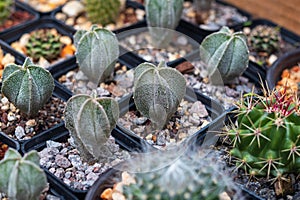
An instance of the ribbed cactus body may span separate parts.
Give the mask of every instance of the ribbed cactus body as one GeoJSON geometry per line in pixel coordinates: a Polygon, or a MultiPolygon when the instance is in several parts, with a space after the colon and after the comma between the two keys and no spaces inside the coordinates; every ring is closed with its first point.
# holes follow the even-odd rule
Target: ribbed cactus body
{"type": "Polygon", "coordinates": [[[146,18],[153,45],[156,47],[160,47],[165,48],[169,43],[172,38],[173,30],[177,27],[182,14],[183,6],[183,0],[146,0],[145,5],[146,14],[146,18]]]}
{"type": "Polygon", "coordinates": [[[179,105],[185,94],[186,87],[186,83],[185,79],[182,74],[175,69],[166,67],[164,62],[161,62],[157,67],[150,63],[143,63],[138,66],[135,70],[134,75],[134,101],[137,108],[141,113],[141,114],[150,119],[154,126],[154,128],[160,129],[166,124],[169,119],[176,111],[179,105]]]}
{"type": "Polygon", "coordinates": [[[1,24],[11,15],[13,6],[14,5],[14,1],[12,0],[0,0],[0,24],[1,24]]]}
{"type": "Polygon", "coordinates": [[[202,61],[206,64],[211,82],[217,84],[226,83],[239,76],[245,71],[248,66],[249,56],[249,52],[245,35],[241,32],[231,33],[228,27],[223,27],[220,31],[211,34],[206,37],[203,41],[200,46],[200,57],[202,61]]]}
{"type": "Polygon", "coordinates": [[[29,58],[26,58],[25,63],[21,66],[14,64],[10,64],[5,67],[3,73],[2,91],[3,95],[7,97],[9,101],[15,105],[22,112],[30,116],[36,115],[38,112],[50,98],[54,89],[54,80],[51,74],[46,70],[39,66],[33,64],[29,58]]]}
{"type": "Polygon", "coordinates": [[[16,150],[10,148],[6,153],[4,159],[0,161],[0,191],[6,193],[9,199],[14,200],[38,200],[42,192],[47,186],[47,179],[45,174],[43,170],[39,166],[39,157],[37,151],[32,151],[26,154],[22,157],[16,150]]]}
{"type": "Polygon", "coordinates": [[[105,80],[110,77],[114,69],[114,67],[119,55],[119,51],[118,40],[115,34],[108,30],[104,29],[97,28],[96,26],[92,26],[91,30],[88,31],[82,30],[77,31],[74,36],[74,42],[77,50],[75,54],[78,63],[81,71],[89,78],[89,80],[97,84],[105,80]]]}
{"type": "Polygon", "coordinates": [[[88,18],[91,22],[96,24],[100,24],[104,26],[110,23],[115,22],[119,14],[121,6],[121,4],[120,0],[85,0],[85,7],[87,14],[88,18]]]}
{"type": "Polygon", "coordinates": [[[70,132],[79,151],[86,161],[102,161],[113,156],[109,149],[105,144],[110,136],[111,131],[115,127],[117,119],[119,118],[119,107],[117,102],[113,99],[108,97],[98,98],[94,96],[80,94],[72,97],[68,100],[65,110],[65,115],[64,113],[66,127],[70,132]]]}
{"type": "Polygon", "coordinates": [[[44,58],[50,62],[54,61],[59,58],[61,50],[63,46],[63,45],[60,41],[60,35],[56,33],[53,33],[51,30],[47,29],[38,29],[38,30],[31,32],[27,43],[26,44],[26,54],[33,59],[34,62],[38,61],[40,58],[44,58]]]}
{"type": "Polygon", "coordinates": [[[300,172],[300,155],[299,151],[300,143],[300,118],[299,99],[297,100],[293,97],[287,97],[287,95],[279,92],[275,92],[270,95],[256,99],[252,97],[248,100],[241,103],[238,109],[237,122],[229,132],[229,135],[232,140],[234,145],[231,151],[231,155],[238,158],[237,165],[243,165],[251,175],[255,175],[270,176],[268,175],[279,176],[285,173],[300,172]]]}

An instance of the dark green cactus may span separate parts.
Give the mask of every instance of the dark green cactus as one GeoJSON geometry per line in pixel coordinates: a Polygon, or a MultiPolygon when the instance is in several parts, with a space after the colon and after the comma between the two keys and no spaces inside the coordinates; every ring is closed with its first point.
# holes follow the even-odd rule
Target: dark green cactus
{"type": "Polygon", "coordinates": [[[164,48],[168,46],[171,39],[172,39],[172,35],[180,20],[183,8],[183,0],[146,0],[145,5],[146,14],[146,18],[150,35],[152,39],[152,43],[155,47],[164,48]]]}
{"type": "Polygon", "coordinates": [[[12,0],[0,0],[0,24],[1,24],[11,15],[14,4],[14,1],[12,0]]]}
{"type": "Polygon", "coordinates": [[[162,62],[157,66],[146,62],[141,64],[135,69],[134,76],[134,101],[137,108],[141,113],[141,114],[150,119],[153,124],[155,129],[161,129],[167,123],[170,118],[176,111],[179,105],[185,94],[186,88],[186,82],[184,76],[179,72],[175,69],[166,67],[164,62],[162,62]]]}
{"type": "Polygon", "coordinates": [[[43,58],[50,62],[57,60],[60,56],[60,55],[63,45],[60,41],[60,39],[61,35],[57,33],[57,34],[53,33],[50,29],[38,29],[38,30],[31,32],[27,43],[26,44],[26,54],[33,59],[34,62],[37,62],[40,58],[44,57],[43,58]]]}
{"type": "Polygon", "coordinates": [[[237,121],[227,133],[231,139],[233,144],[233,148],[230,153],[233,156],[237,158],[237,166],[242,167],[251,175],[265,176],[269,177],[271,175],[276,177],[280,177],[284,174],[293,172],[300,173],[300,114],[299,99],[294,96],[290,96],[284,91],[276,91],[270,92],[265,90],[264,95],[260,96],[252,94],[248,94],[248,98],[239,103],[237,112],[237,121]]]}
{"type": "Polygon", "coordinates": [[[11,64],[7,65],[4,69],[2,79],[3,77],[1,92],[2,90],[3,95],[7,97],[9,101],[15,105],[22,112],[30,116],[35,116],[38,112],[50,98],[54,89],[54,80],[51,74],[46,70],[39,66],[33,64],[29,58],[26,58],[25,63],[21,66],[15,64],[11,64]]]}
{"type": "Polygon", "coordinates": [[[90,31],[82,30],[77,31],[74,36],[74,43],[77,50],[75,54],[80,70],[93,82],[97,84],[105,80],[110,77],[114,69],[114,67],[119,55],[119,51],[118,40],[115,34],[110,31],[105,29],[97,28],[97,26],[93,25],[90,31]]]}
{"type": "Polygon", "coordinates": [[[91,95],[93,96],[80,94],[72,97],[68,100],[65,110],[64,117],[66,127],[69,131],[75,142],[79,151],[86,161],[90,162],[95,161],[99,161],[108,160],[113,157],[112,153],[106,143],[108,139],[113,128],[115,127],[117,119],[119,118],[119,108],[118,104],[114,99],[107,97],[97,98],[95,92],[91,95]]]}
{"type": "Polygon", "coordinates": [[[202,42],[200,46],[200,56],[201,60],[205,63],[208,69],[210,79],[212,83],[217,84],[227,83],[231,81],[236,77],[240,76],[244,72],[248,66],[249,58],[249,51],[247,46],[246,37],[242,32],[231,33],[228,27],[224,27],[219,31],[211,34],[206,37],[202,42]]]}
{"type": "Polygon", "coordinates": [[[5,193],[9,199],[14,200],[38,200],[42,192],[47,186],[47,179],[45,174],[43,170],[39,166],[39,157],[37,151],[31,151],[22,157],[15,149],[9,148],[5,155],[4,159],[0,161],[0,191],[5,193]]]}
{"type": "Polygon", "coordinates": [[[250,34],[248,38],[249,47],[254,51],[257,52],[265,52],[269,54],[269,55],[273,53],[278,51],[280,47],[281,36],[280,33],[280,28],[276,27],[273,27],[265,25],[259,25],[252,29],[250,34]]]}
{"type": "Polygon", "coordinates": [[[107,25],[107,24],[115,22],[119,14],[121,8],[121,4],[120,0],[85,0],[85,7],[87,14],[88,18],[91,22],[96,24],[100,24],[103,26],[107,25]]]}

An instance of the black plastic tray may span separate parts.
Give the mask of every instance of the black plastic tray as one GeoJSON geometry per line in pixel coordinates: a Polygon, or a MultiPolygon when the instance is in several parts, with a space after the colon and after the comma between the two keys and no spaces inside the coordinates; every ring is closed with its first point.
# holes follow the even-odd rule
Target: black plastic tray
{"type": "MultiPolygon", "coordinates": [[[[38,20],[36,20],[27,24],[26,25],[26,26],[21,27],[0,35],[0,39],[9,44],[19,39],[24,33],[28,33],[35,30],[42,28],[52,28],[57,29],[57,30],[60,34],[68,36],[72,39],[73,39],[73,34],[75,33],[75,29],[71,27],[65,25],[59,21],[54,19],[46,18],[41,18],[38,20]]],[[[54,70],[59,70],[64,64],[64,63],[75,59],[74,55],[64,59],[53,64],[46,68],[50,71],[50,72],[54,70]]],[[[18,54],[23,57],[26,56],[16,51],[16,54],[18,54]]]]}
{"type": "Polygon", "coordinates": [[[6,135],[5,133],[1,132],[0,133],[0,141],[5,144],[9,146],[11,148],[15,149],[20,152],[20,144],[16,141],[6,135]]]}

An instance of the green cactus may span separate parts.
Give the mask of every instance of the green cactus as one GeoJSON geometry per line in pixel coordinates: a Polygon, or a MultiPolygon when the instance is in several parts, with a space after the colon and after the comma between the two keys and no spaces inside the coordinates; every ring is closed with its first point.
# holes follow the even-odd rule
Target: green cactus
{"type": "Polygon", "coordinates": [[[213,84],[218,84],[227,83],[231,81],[236,77],[240,76],[244,72],[248,66],[249,58],[249,51],[247,46],[246,37],[242,32],[231,33],[228,27],[221,27],[223,28],[219,31],[211,34],[206,37],[202,42],[200,46],[200,58],[207,66],[210,79],[213,84]]]}
{"type": "Polygon", "coordinates": [[[0,24],[1,24],[7,19],[8,19],[12,12],[13,7],[14,5],[14,1],[12,0],[0,0],[0,24]]]}
{"type": "Polygon", "coordinates": [[[39,66],[33,64],[29,58],[27,57],[22,66],[14,64],[10,64],[5,67],[3,72],[3,76],[2,86],[1,90],[3,95],[7,97],[9,101],[15,105],[22,112],[30,116],[35,116],[38,112],[50,98],[54,89],[54,80],[51,74],[46,70],[39,66]]]}
{"type": "Polygon", "coordinates": [[[164,48],[168,46],[172,37],[174,30],[178,25],[182,13],[183,7],[183,0],[146,0],[145,5],[146,14],[146,18],[150,35],[152,39],[152,43],[155,47],[164,48]]]}
{"type": "Polygon", "coordinates": [[[167,123],[170,118],[176,111],[179,105],[185,94],[186,86],[186,82],[184,76],[179,72],[175,69],[166,67],[164,62],[161,62],[157,67],[150,63],[145,62],[141,64],[135,69],[134,74],[134,100],[137,110],[141,112],[141,114],[150,119],[155,129],[161,129],[167,123]]]}
{"type": "Polygon", "coordinates": [[[56,60],[59,58],[63,45],[60,41],[61,34],[55,33],[49,29],[37,29],[39,30],[32,31],[28,40],[28,41],[25,46],[26,50],[26,54],[33,59],[34,62],[36,62],[42,57],[46,59],[47,61],[51,62],[56,60]]]}
{"type": "Polygon", "coordinates": [[[118,103],[113,99],[108,97],[96,98],[96,92],[94,91],[92,95],[88,95],[80,94],[74,96],[69,99],[65,108],[64,115],[65,125],[68,130],[73,138],[78,149],[82,155],[84,159],[89,162],[98,161],[102,161],[107,160],[113,157],[112,153],[106,143],[108,139],[113,128],[115,127],[117,119],[119,118],[119,108],[118,103]]]}
{"type": "Polygon", "coordinates": [[[85,7],[88,18],[91,22],[96,24],[100,24],[103,26],[107,25],[107,24],[115,22],[118,16],[121,9],[121,4],[120,0],[85,0],[85,7]]]}
{"type": "Polygon", "coordinates": [[[114,69],[114,67],[119,55],[119,51],[118,40],[115,34],[108,30],[99,28],[95,25],[93,25],[90,31],[80,30],[77,31],[74,36],[74,43],[77,50],[75,54],[80,70],[93,82],[97,84],[105,80],[110,77],[114,69]]]}
{"type": "Polygon", "coordinates": [[[0,191],[5,193],[9,199],[14,200],[38,200],[42,192],[47,186],[47,179],[45,174],[43,170],[39,166],[39,157],[37,151],[31,151],[22,157],[15,149],[9,148],[5,155],[4,159],[0,161],[0,191]]]}
{"type": "Polygon", "coordinates": [[[238,105],[237,116],[237,120],[228,131],[227,135],[231,138],[233,144],[233,148],[230,153],[233,156],[237,158],[237,167],[243,167],[250,175],[267,176],[268,179],[270,175],[277,177],[281,177],[283,174],[295,172],[300,173],[300,114],[299,99],[294,96],[288,96],[285,90],[281,91],[269,91],[264,88],[264,95],[261,96],[252,94],[248,94],[248,98],[246,100],[242,100],[238,105]]]}
{"type": "Polygon", "coordinates": [[[252,30],[248,38],[248,42],[249,46],[253,51],[258,52],[265,52],[269,54],[269,55],[273,53],[278,51],[280,47],[281,36],[280,33],[280,28],[276,27],[273,27],[265,25],[259,25],[252,29],[252,30]]]}

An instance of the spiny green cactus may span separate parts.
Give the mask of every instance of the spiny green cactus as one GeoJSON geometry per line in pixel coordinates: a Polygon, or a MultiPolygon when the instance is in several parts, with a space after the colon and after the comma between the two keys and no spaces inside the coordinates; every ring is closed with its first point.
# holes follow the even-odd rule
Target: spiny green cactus
{"type": "Polygon", "coordinates": [[[14,200],[38,200],[42,192],[47,186],[47,179],[45,174],[43,170],[39,166],[39,157],[37,151],[31,151],[22,157],[15,149],[9,148],[5,155],[4,159],[0,161],[0,191],[5,193],[9,199],[14,200]]]}
{"type": "Polygon", "coordinates": [[[145,5],[146,14],[146,18],[150,35],[152,39],[152,44],[156,47],[163,48],[167,47],[169,43],[172,38],[173,30],[177,27],[182,14],[183,6],[183,0],[146,0],[145,5]]]}
{"type": "Polygon", "coordinates": [[[117,119],[119,118],[119,108],[118,103],[113,99],[108,97],[96,98],[96,91],[91,96],[89,95],[79,94],[72,97],[68,100],[65,109],[64,117],[65,123],[66,128],[70,131],[70,133],[73,138],[78,149],[86,161],[90,162],[95,161],[100,161],[107,160],[113,156],[109,148],[106,144],[113,128],[115,127],[117,119]]]}
{"type": "Polygon", "coordinates": [[[14,1],[12,0],[0,0],[0,24],[1,24],[11,15],[13,6],[14,5],[14,1]]]}
{"type": "Polygon", "coordinates": [[[135,69],[134,74],[134,100],[136,107],[141,114],[150,119],[156,129],[161,129],[167,122],[170,118],[176,111],[179,105],[185,94],[186,88],[186,82],[184,76],[179,72],[175,69],[167,67],[163,61],[157,66],[146,62],[141,64],[135,69]]]}
{"type": "Polygon", "coordinates": [[[280,47],[280,43],[281,39],[280,30],[278,27],[273,27],[265,25],[259,25],[252,29],[252,30],[248,38],[248,42],[250,47],[253,51],[260,52],[265,52],[269,54],[271,54],[278,51],[280,47]]]}
{"type": "Polygon", "coordinates": [[[97,84],[105,80],[110,77],[114,69],[114,67],[119,55],[119,51],[118,40],[115,34],[108,30],[99,28],[94,24],[89,31],[83,30],[79,30],[75,33],[74,38],[74,43],[77,50],[75,54],[80,70],[93,82],[97,84]]]}
{"type": "Polygon", "coordinates": [[[85,0],[85,7],[87,14],[88,18],[91,22],[96,24],[100,24],[104,26],[115,21],[119,14],[121,8],[121,4],[120,0],[85,0]]]}
{"type": "Polygon", "coordinates": [[[11,64],[7,65],[4,69],[2,79],[3,77],[1,92],[2,90],[3,95],[7,97],[9,101],[15,105],[22,112],[30,116],[35,116],[38,112],[50,98],[54,89],[54,80],[51,74],[46,70],[39,66],[35,65],[31,62],[30,58],[27,57],[22,66],[11,64]]]}
{"type": "Polygon", "coordinates": [[[26,48],[26,54],[33,59],[34,62],[38,61],[41,57],[42,57],[49,61],[50,62],[54,61],[59,58],[63,45],[60,41],[60,34],[56,33],[55,33],[49,29],[39,29],[30,33],[30,36],[25,46],[26,48]]]}
{"type": "Polygon", "coordinates": [[[259,95],[249,94],[247,100],[243,100],[238,104],[237,117],[237,121],[228,132],[227,134],[231,139],[233,144],[233,148],[230,153],[233,156],[237,158],[237,167],[243,167],[251,175],[265,176],[269,177],[271,175],[276,177],[280,177],[284,174],[293,172],[300,173],[300,114],[299,99],[294,96],[288,96],[285,90],[269,92],[265,88],[264,95],[260,96],[259,95]]]}
{"type": "Polygon", "coordinates": [[[201,60],[205,63],[208,69],[210,80],[213,84],[218,84],[227,83],[231,81],[235,78],[239,76],[245,71],[248,66],[249,58],[249,51],[247,46],[246,37],[242,32],[231,33],[229,27],[221,27],[223,28],[219,31],[211,34],[206,37],[202,42],[200,46],[200,56],[201,60]]]}

